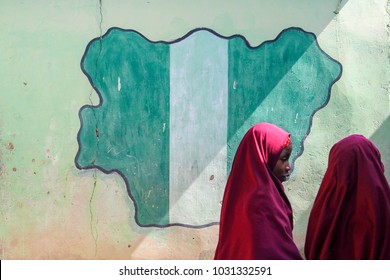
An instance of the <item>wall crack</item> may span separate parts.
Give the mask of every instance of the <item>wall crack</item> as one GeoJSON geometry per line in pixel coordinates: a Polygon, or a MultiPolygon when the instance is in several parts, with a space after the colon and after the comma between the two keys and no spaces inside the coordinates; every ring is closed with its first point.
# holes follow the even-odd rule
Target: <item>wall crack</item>
{"type": "MultiPolygon", "coordinates": [[[[98,237],[99,237],[97,228],[98,220],[97,216],[94,215],[93,202],[96,190],[97,184],[97,169],[95,168],[93,172],[93,180],[94,180],[92,192],[90,198],[89,204],[90,220],[90,228],[91,234],[94,240],[95,246],[95,250],[94,254],[96,258],[97,253],[98,241],[98,237]]],[[[96,115],[95,108],[97,107],[93,103],[92,99],[92,95],[94,92],[94,88],[92,87],[90,92],[89,99],[93,113],[94,118],[95,122],[95,135],[97,140],[96,143],[96,147],[94,157],[92,163],[94,167],[98,156],[99,148],[99,142],[100,138],[99,129],[99,121],[96,115]]],[[[103,33],[102,29],[103,19],[102,4],[102,0],[98,0],[99,10],[99,51],[98,55],[96,59],[95,68],[95,72],[94,74],[96,80],[98,76],[98,66],[102,51],[102,39],[103,33]]]]}

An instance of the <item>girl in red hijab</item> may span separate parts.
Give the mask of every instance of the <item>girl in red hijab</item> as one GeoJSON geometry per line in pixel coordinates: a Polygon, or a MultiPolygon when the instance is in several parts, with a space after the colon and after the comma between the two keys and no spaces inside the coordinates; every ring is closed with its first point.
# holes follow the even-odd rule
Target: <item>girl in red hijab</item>
{"type": "Polygon", "coordinates": [[[272,124],[266,123],[261,123],[250,128],[243,138],[237,150],[226,186],[222,204],[219,234],[219,239],[215,254],[215,259],[242,259],[266,259],[270,260],[283,259],[302,259],[298,249],[293,241],[292,231],[293,227],[292,209],[281,182],[287,179],[290,171],[289,158],[292,147],[289,133],[272,124]]]}
{"type": "Polygon", "coordinates": [[[390,259],[390,192],[389,185],[384,175],[384,169],[379,151],[370,140],[361,135],[352,135],[336,143],[332,148],[329,155],[328,167],[320,187],[310,214],[305,245],[305,254],[307,259],[346,259],[351,260],[356,259],[360,260],[367,259],[390,259]]]}

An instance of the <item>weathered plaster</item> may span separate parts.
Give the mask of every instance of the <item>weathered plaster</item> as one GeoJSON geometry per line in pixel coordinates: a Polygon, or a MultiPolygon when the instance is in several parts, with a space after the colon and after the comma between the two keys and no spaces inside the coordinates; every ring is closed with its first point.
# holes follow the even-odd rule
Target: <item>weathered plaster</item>
{"type": "Polygon", "coordinates": [[[273,38],[287,27],[299,27],[316,34],[323,50],[343,65],[343,76],[334,86],[328,105],[315,114],[310,133],[304,143],[304,152],[296,162],[294,174],[286,186],[295,214],[295,237],[299,247],[303,247],[308,214],[326,166],[329,149],[339,139],[351,133],[361,133],[373,140],[381,150],[388,178],[390,169],[389,154],[390,77],[389,58],[389,0],[317,1],[309,0],[298,1],[276,0],[258,1],[253,0],[221,1],[101,1],[95,0],[77,1],[19,1],[3,0],[0,5],[0,149],[0,259],[212,259],[218,236],[218,226],[196,229],[180,227],[160,228],[140,228],[134,221],[134,207],[127,194],[123,180],[116,174],[107,175],[95,170],[78,170],[74,163],[74,156],[77,152],[77,135],[80,125],[78,114],[80,107],[86,104],[99,104],[98,97],[80,70],[80,60],[89,41],[99,36],[113,26],[137,30],[151,39],[169,41],[182,36],[194,28],[207,27],[225,36],[241,34],[254,46],[273,38]]]}

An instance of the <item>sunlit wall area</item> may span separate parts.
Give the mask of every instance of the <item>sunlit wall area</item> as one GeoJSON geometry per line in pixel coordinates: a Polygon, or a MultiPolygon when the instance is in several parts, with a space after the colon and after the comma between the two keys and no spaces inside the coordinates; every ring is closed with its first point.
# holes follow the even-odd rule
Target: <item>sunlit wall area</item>
{"type": "Polygon", "coordinates": [[[41,0],[32,2],[3,0],[0,4],[0,178],[0,259],[212,259],[218,238],[218,226],[222,195],[237,145],[248,128],[258,122],[273,122],[291,133],[294,147],[292,157],[294,170],[285,188],[294,210],[294,239],[302,251],[310,209],[327,166],[328,153],[333,144],[349,134],[361,134],[372,140],[380,150],[386,176],[390,180],[390,84],[389,47],[390,7],[387,0],[312,0],[290,1],[285,0],[147,1],[57,1],[41,0]]]}

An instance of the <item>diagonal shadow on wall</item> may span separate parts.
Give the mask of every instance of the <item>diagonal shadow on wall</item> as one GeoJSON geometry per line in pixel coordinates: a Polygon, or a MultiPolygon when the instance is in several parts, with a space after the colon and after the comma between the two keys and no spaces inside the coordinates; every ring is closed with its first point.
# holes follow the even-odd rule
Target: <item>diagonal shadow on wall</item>
{"type": "Polygon", "coordinates": [[[390,182],[390,143],[389,139],[390,125],[390,116],[388,116],[386,120],[384,120],[380,127],[376,130],[370,138],[371,141],[376,145],[380,152],[382,161],[385,167],[385,175],[388,181],[390,182]]]}

